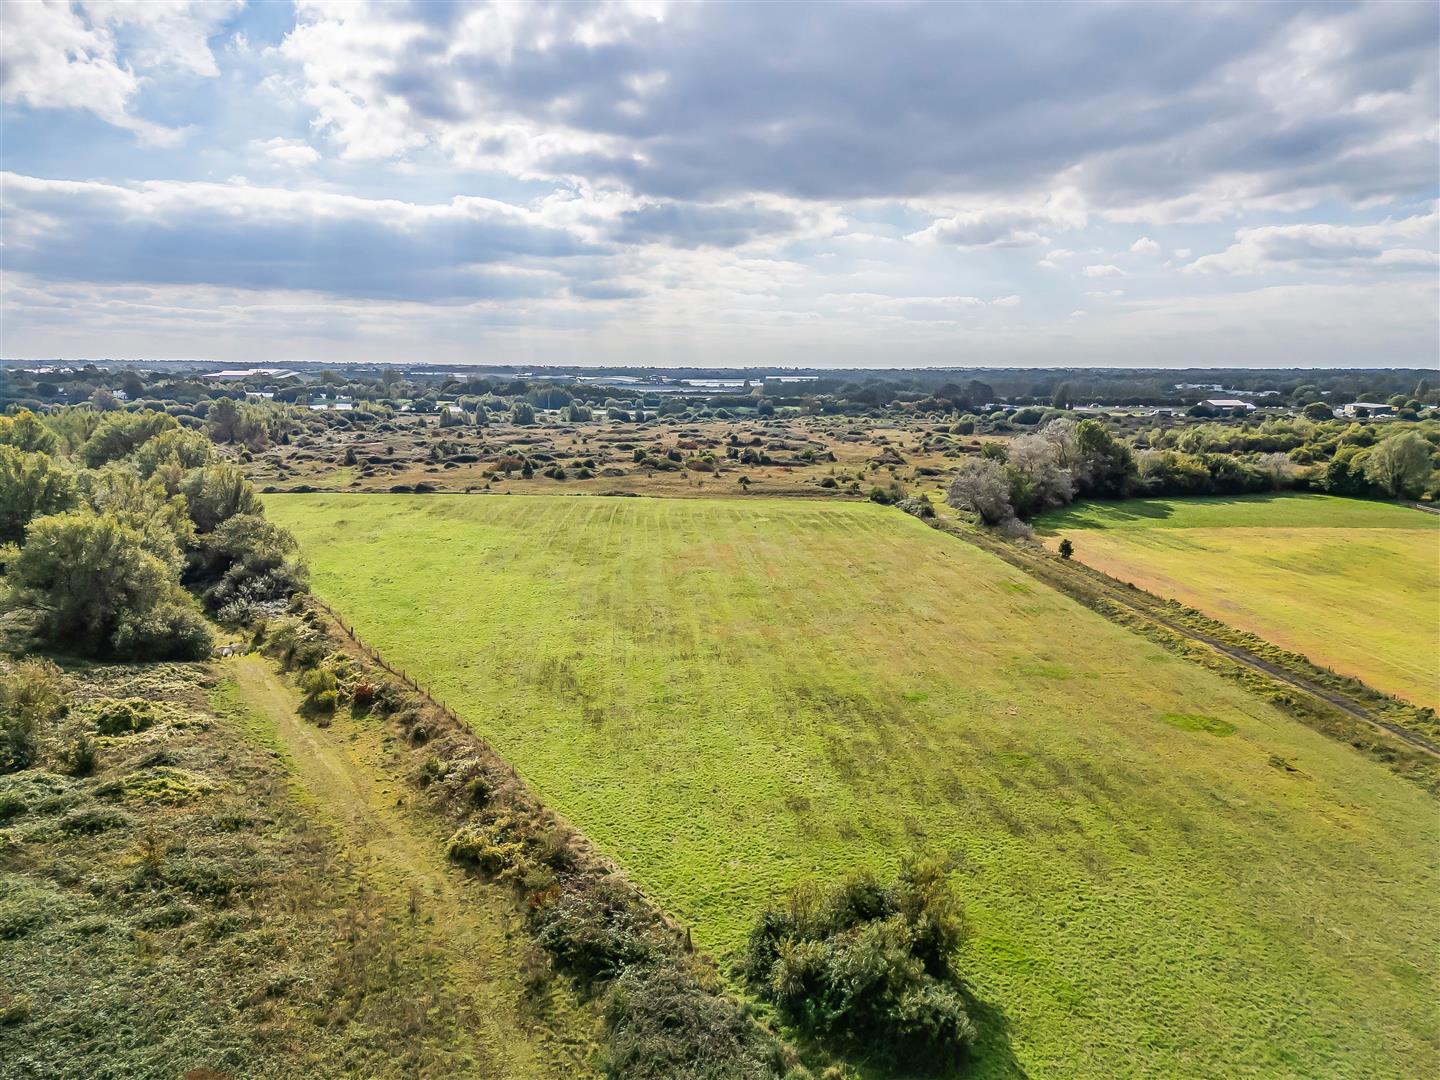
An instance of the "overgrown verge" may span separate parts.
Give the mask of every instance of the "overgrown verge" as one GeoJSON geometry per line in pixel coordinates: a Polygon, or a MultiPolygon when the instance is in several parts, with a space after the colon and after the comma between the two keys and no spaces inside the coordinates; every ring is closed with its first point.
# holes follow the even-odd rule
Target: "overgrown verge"
{"type": "Polygon", "coordinates": [[[375,901],[351,875],[328,831],[296,800],[279,748],[247,725],[243,711],[226,712],[225,685],[210,664],[90,665],[0,660],[0,714],[8,757],[0,768],[0,1075],[10,1080],[93,1080],[97,1078],[382,1077],[452,1076],[474,1070],[467,1005],[446,981],[444,958],[375,901]]]}
{"type": "Polygon", "coordinates": [[[412,782],[455,827],[446,849],[453,862],[512,889],[535,947],[527,975],[537,993],[558,974],[602,1001],[606,1030],[601,1072],[618,1080],[779,1080],[802,1080],[810,1075],[791,1050],[761,1024],[748,1007],[728,994],[711,960],[692,951],[688,937],[579,833],[541,804],[487,742],[401,676],[389,672],[312,599],[296,597],[289,614],[260,627],[256,642],[289,669],[304,692],[305,707],[320,724],[339,706],[389,722],[413,752],[412,782]]]}
{"type": "Polygon", "coordinates": [[[1009,541],[988,534],[983,528],[961,528],[946,524],[942,530],[987,550],[1101,615],[1144,636],[1171,651],[1241,684],[1296,720],[1367,755],[1440,796],[1440,759],[1430,748],[1440,737],[1435,712],[1384,694],[1355,679],[1317,667],[1299,654],[1291,653],[1176,602],[1165,600],[1095,569],[1055,556],[1022,541],[1009,541]]]}

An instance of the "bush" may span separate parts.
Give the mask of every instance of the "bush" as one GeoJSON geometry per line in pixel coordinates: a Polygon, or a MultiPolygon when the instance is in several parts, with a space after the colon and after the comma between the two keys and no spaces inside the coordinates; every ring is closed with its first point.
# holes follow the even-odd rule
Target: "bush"
{"type": "Polygon", "coordinates": [[[896,504],[897,508],[908,514],[924,520],[936,519],[936,510],[929,500],[921,496],[911,496],[902,499],[896,504]]]}
{"type": "Polygon", "coordinates": [[[656,944],[623,883],[609,878],[572,885],[548,902],[537,906],[533,919],[538,941],[566,971],[586,982],[609,980],[628,967],[651,959],[656,952],[656,944]]]}
{"type": "Polygon", "coordinates": [[[87,777],[93,774],[98,764],[98,753],[94,741],[82,733],[71,742],[63,757],[63,766],[66,773],[74,777],[87,777]]]}
{"type": "Polygon", "coordinates": [[[605,1017],[610,1036],[603,1074],[616,1080],[667,1080],[681,1076],[691,1080],[767,1080],[778,1075],[779,1064],[743,1009],[728,997],[707,991],[690,972],[675,962],[628,970],[616,980],[605,1001],[605,1017]]]}
{"type": "Polygon", "coordinates": [[[112,640],[114,653],[117,657],[134,660],[198,660],[210,656],[214,647],[213,635],[203,615],[188,603],[171,602],[159,604],[147,610],[122,613],[112,640]]]}
{"type": "Polygon", "coordinates": [[[784,905],[763,912],[748,942],[744,975],[760,995],[775,1003],[787,1019],[819,1038],[879,1060],[927,1070],[953,1069],[964,1059],[976,1037],[950,960],[967,931],[959,899],[948,884],[944,865],[936,860],[909,860],[891,886],[882,885],[870,874],[858,874],[827,890],[805,887],[795,890],[784,905]]]}
{"type": "Polygon", "coordinates": [[[485,824],[463,826],[453,834],[447,845],[447,856],[453,861],[480,870],[496,880],[512,883],[523,881],[535,867],[527,852],[526,845],[513,819],[507,814],[502,814],[485,824]]]}
{"type": "Polygon", "coordinates": [[[339,690],[336,672],[332,665],[327,661],[305,671],[298,680],[302,695],[302,709],[310,713],[329,714],[334,713],[339,701],[339,690]]]}
{"type": "Polygon", "coordinates": [[[83,835],[93,835],[111,830],[128,828],[133,822],[129,815],[117,809],[103,806],[89,806],[72,810],[61,819],[59,826],[64,833],[83,835]]]}
{"type": "Polygon", "coordinates": [[[39,759],[44,732],[65,714],[65,677],[54,663],[41,659],[29,659],[0,667],[0,774],[14,772],[30,767],[39,759]]]}
{"type": "Polygon", "coordinates": [[[94,718],[96,730],[100,735],[115,736],[143,731],[154,725],[160,717],[153,702],[139,697],[121,700],[112,699],[102,703],[94,718]]]}

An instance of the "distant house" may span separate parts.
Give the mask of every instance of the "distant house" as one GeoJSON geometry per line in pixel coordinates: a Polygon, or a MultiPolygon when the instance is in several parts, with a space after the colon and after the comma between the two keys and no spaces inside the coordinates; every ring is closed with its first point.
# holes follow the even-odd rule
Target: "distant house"
{"type": "Polygon", "coordinates": [[[1231,410],[1239,408],[1252,412],[1256,407],[1251,403],[1238,399],[1214,398],[1202,400],[1200,404],[1216,410],[1231,410]]]}
{"type": "Polygon", "coordinates": [[[298,373],[289,369],[269,368],[251,368],[249,369],[230,369],[205,374],[204,379],[220,382],[230,382],[253,378],[261,378],[276,381],[301,378],[298,373]]]}
{"type": "Polygon", "coordinates": [[[1359,416],[1388,416],[1394,413],[1393,407],[1385,403],[1365,402],[1354,402],[1341,405],[1340,410],[1344,416],[1353,418],[1359,416]]]}

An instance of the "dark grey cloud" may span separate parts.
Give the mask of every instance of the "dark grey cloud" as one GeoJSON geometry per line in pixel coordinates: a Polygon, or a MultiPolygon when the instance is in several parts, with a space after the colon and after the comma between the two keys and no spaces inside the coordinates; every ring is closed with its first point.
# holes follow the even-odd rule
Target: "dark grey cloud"
{"type": "Polygon", "coordinates": [[[577,35],[569,31],[609,10],[585,4],[527,6],[505,47],[464,47],[465,6],[380,7],[372,17],[422,26],[393,52],[377,87],[348,86],[360,99],[404,103],[415,122],[484,124],[497,117],[517,118],[539,130],[596,135],[598,145],[538,150],[540,169],[620,182],[642,193],[682,200],[720,200],[760,191],[812,199],[888,198],[1040,187],[1071,168],[1096,205],[1177,199],[1229,174],[1249,174],[1256,197],[1325,188],[1349,198],[1410,195],[1436,185],[1436,52],[1440,7],[1433,4],[723,4],[675,5],[662,20],[628,16],[618,32],[577,35]],[[1405,144],[1396,133],[1418,127],[1422,136],[1405,144]],[[1370,94],[1375,108],[1349,108],[1370,94]]]}
{"type": "Polygon", "coordinates": [[[613,235],[616,240],[626,243],[648,243],[661,242],[684,248],[715,247],[728,248],[740,246],[763,236],[793,231],[801,225],[798,215],[781,209],[769,208],[749,203],[741,205],[707,205],[665,201],[621,214],[613,235]]]}
{"type": "Polygon", "coordinates": [[[96,283],[201,284],[251,289],[308,290],[349,297],[440,302],[561,295],[572,282],[582,288],[603,274],[605,248],[588,244],[524,211],[487,201],[461,200],[436,206],[271,189],[200,184],[150,184],[134,187],[44,180],[7,174],[4,178],[3,232],[7,269],[52,280],[96,283]]]}

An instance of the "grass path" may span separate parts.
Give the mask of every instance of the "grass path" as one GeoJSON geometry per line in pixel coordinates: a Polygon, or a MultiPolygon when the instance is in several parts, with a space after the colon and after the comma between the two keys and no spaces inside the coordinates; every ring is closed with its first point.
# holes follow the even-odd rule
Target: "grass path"
{"type": "Polygon", "coordinates": [[[292,766],[295,783],[353,858],[355,868],[390,922],[402,934],[418,936],[448,991],[463,996],[463,1030],[476,1075],[495,1080],[584,1076],[591,1048],[587,1039],[571,1030],[584,1026],[576,1005],[561,988],[553,988],[543,1016],[527,1000],[519,984],[521,938],[512,932],[511,900],[499,891],[458,873],[444,858],[445,822],[407,805],[406,783],[385,745],[386,735],[372,726],[338,716],[330,728],[321,730],[297,715],[297,696],[262,658],[250,654],[228,663],[240,696],[263,730],[272,734],[292,766]]]}

